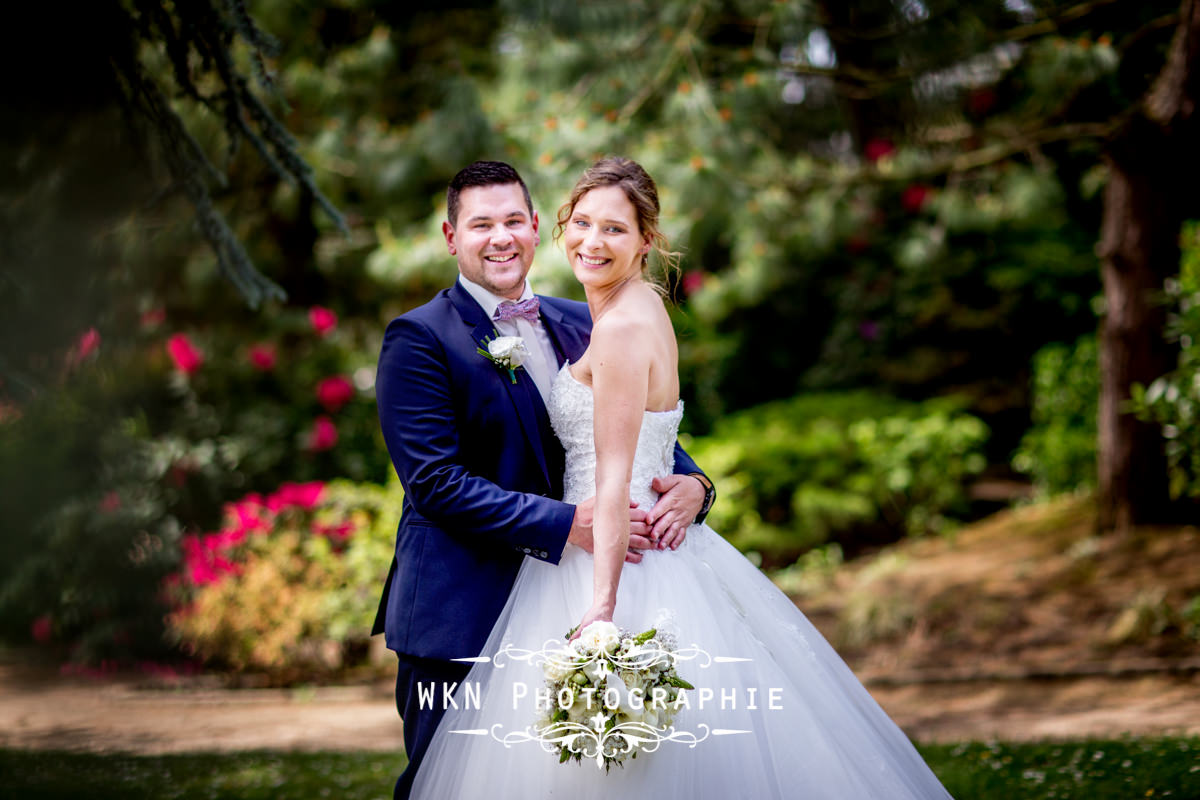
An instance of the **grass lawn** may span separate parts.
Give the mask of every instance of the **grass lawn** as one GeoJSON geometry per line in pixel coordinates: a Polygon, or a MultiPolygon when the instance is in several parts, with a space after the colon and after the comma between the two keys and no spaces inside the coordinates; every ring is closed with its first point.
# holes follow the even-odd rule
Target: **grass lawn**
{"type": "MultiPolygon", "coordinates": [[[[200,754],[157,756],[106,755],[0,750],[0,798],[28,800],[87,797],[91,800],[114,798],[268,800],[304,800],[326,797],[342,800],[390,799],[391,785],[404,757],[375,753],[285,753],[261,751],[226,754],[200,754]]],[[[1162,738],[1023,744],[972,743],[921,747],[922,753],[957,800],[1133,800],[1143,798],[1170,798],[1200,800],[1200,738],[1162,738]]]]}

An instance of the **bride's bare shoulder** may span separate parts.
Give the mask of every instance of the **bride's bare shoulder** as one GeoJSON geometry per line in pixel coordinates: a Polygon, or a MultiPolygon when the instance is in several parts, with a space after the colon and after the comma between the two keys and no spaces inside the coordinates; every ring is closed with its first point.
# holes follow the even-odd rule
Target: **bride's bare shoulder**
{"type": "Polygon", "coordinates": [[[595,321],[592,334],[593,340],[598,336],[605,338],[612,337],[620,338],[645,336],[660,330],[662,319],[667,318],[665,306],[662,297],[648,284],[639,282],[630,286],[623,292],[616,303],[595,321]]]}

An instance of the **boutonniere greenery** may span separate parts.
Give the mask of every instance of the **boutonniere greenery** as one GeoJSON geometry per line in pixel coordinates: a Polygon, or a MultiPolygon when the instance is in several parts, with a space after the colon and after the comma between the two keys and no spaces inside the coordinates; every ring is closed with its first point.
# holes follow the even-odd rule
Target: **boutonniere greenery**
{"type": "Polygon", "coordinates": [[[492,339],[483,339],[488,348],[478,347],[476,351],[489,360],[499,368],[507,371],[513,385],[517,382],[515,370],[521,367],[529,353],[523,338],[515,336],[499,336],[492,339]]]}

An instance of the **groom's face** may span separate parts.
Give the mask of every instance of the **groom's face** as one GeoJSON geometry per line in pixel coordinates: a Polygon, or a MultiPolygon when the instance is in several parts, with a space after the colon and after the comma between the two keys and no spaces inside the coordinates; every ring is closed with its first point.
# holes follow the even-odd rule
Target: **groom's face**
{"type": "Polygon", "coordinates": [[[460,272],[468,279],[496,295],[518,300],[524,288],[526,276],[532,264],[536,247],[539,242],[537,214],[526,205],[525,197],[519,183],[467,187],[460,192],[458,216],[453,225],[445,221],[442,227],[450,254],[456,256],[460,272]]]}

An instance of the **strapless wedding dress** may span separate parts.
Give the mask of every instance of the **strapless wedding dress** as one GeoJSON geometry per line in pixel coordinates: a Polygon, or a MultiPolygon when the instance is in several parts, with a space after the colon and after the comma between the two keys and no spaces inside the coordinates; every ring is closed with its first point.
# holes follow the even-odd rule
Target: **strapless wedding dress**
{"type": "MultiPolygon", "coordinates": [[[[678,662],[677,672],[696,687],[672,724],[700,741],[664,741],[656,749],[604,772],[592,761],[559,763],[557,756],[523,734],[537,723],[536,690],[544,684],[538,664],[506,655],[534,652],[562,638],[591,605],[593,579],[591,554],[569,544],[558,566],[527,557],[482,654],[495,660],[475,664],[456,696],[459,707],[447,711],[416,777],[412,798],[533,800],[556,797],[574,800],[636,798],[703,800],[797,798],[808,800],[922,800],[950,797],[906,738],[797,607],[733,547],[705,525],[692,525],[677,551],[649,551],[640,564],[626,564],[620,581],[614,623],[636,634],[652,627],[674,633],[681,648],[695,647],[699,657],[678,662]]],[[[594,494],[593,402],[590,388],[576,381],[565,366],[554,381],[548,407],[553,425],[566,450],[565,500],[576,504],[594,494]]],[[[683,404],[671,411],[645,412],[633,468],[631,499],[647,509],[655,502],[651,479],[672,473],[674,446],[683,404]]]]}

